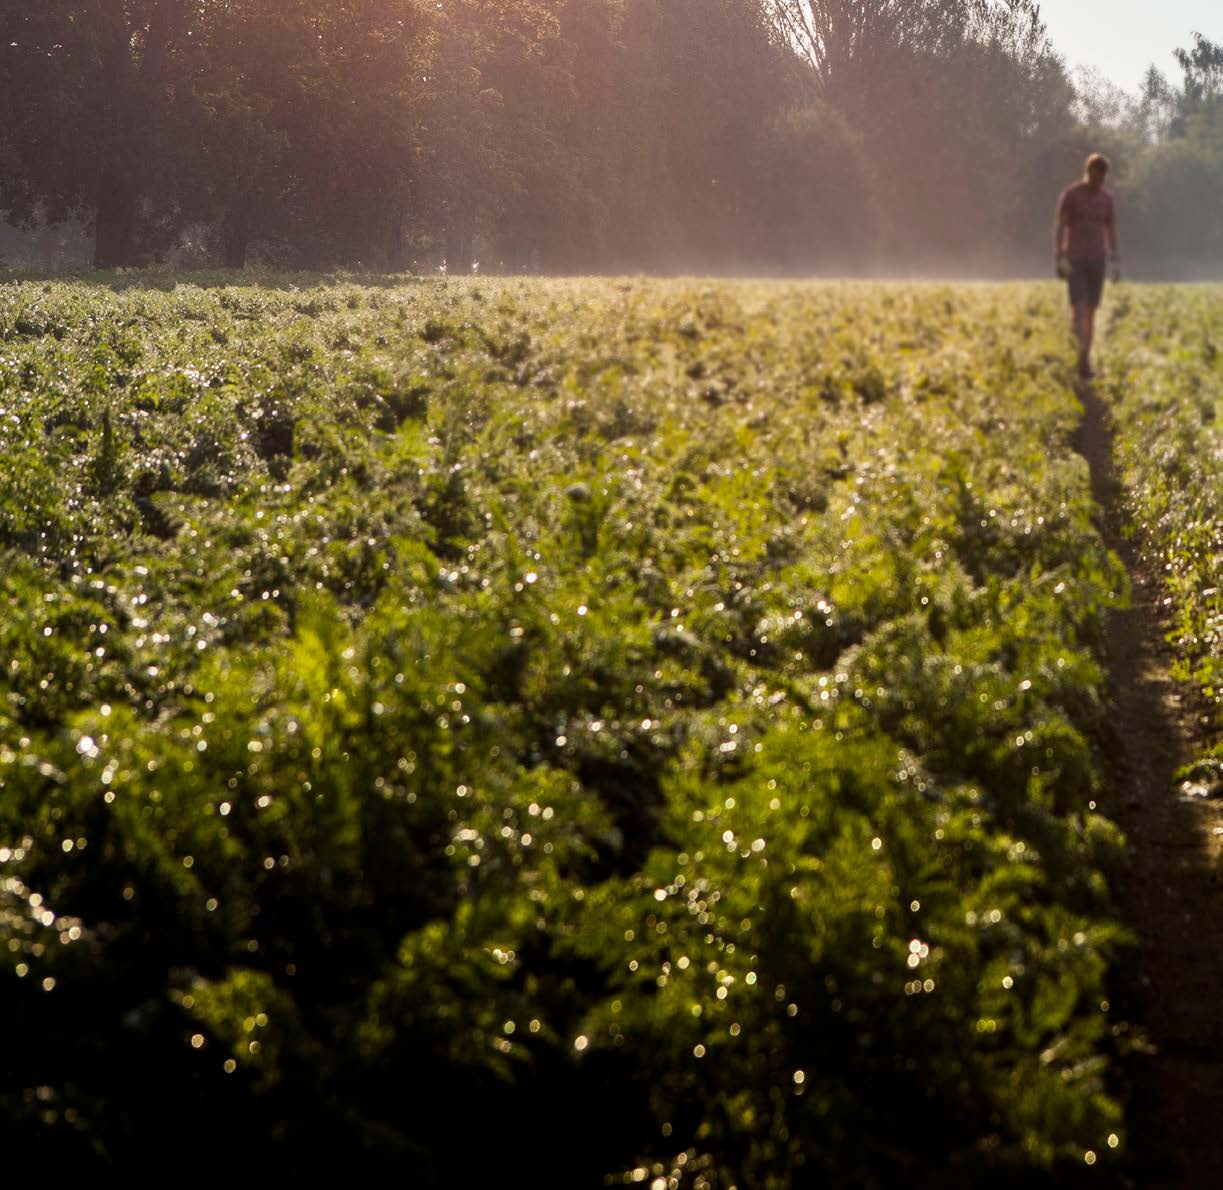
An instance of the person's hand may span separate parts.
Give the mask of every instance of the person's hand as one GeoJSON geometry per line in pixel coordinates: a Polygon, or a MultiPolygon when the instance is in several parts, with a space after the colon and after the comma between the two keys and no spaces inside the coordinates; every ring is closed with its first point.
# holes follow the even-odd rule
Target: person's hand
{"type": "Polygon", "coordinates": [[[1059,254],[1056,259],[1055,266],[1056,277],[1063,281],[1068,280],[1071,274],[1071,268],[1069,259],[1064,255],[1059,254]]]}

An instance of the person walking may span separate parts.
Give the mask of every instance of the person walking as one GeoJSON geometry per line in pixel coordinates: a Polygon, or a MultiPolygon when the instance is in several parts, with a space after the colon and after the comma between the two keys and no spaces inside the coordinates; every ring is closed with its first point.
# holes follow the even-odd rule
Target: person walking
{"type": "Polygon", "coordinates": [[[1108,263],[1111,257],[1114,281],[1120,281],[1120,253],[1114,197],[1104,186],[1110,167],[1109,159],[1097,153],[1087,158],[1083,179],[1065,189],[1059,199],[1054,233],[1057,276],[1068,282],[1073,316],[1073,328],[1079,347],[1079,374],[1084,379],[1092,378],[1091,354],[1094,337],[1095,314],[1101,303],[1108,263]]]}

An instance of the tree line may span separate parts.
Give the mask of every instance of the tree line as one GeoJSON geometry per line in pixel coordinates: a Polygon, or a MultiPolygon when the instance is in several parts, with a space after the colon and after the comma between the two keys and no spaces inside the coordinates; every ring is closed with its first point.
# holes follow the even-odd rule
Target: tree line
{"type": "Polygon", "coordinates": [[[1035,267],[1046,253],[1053,200],[1091,147],[1113,148],[1142,251],[1223,260],[1223,220],[1215,200],[1223,175],[1219,48],[1203,37],[1182,53],[1183,86],[1152,72],[1140,95],[1116,97],[1105,85],[1076,83],[1047,35],[1036,0],[40,0],[0,0],[0,207],[10,224],[48,236],[57,228],[88,236],[95,266],[134,266],[183,252],[238,268],[252,260],[311,268],[424,268],[571,271],[836,271],[1035,267]]]}
{"type": "Polygon", "coordinates": [[[1097,79],[1080,86],[1080,116],[1100,143],[1122,167],[1119,180],[1130,248],[1146,276],[1165,278],[1218,278],[1223,268],[1223,43],[1214,43],[1198,32],[1187,47],[1175,51],[1182,78],[1174,82],[1152,65],[1136,90],[1129,94],[1097,79]]]}

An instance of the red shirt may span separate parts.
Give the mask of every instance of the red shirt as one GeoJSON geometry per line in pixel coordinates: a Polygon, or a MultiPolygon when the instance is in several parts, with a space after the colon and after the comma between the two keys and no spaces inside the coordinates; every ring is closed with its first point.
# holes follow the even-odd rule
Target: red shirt
{"type": "Polygon", "coordinates": [[[1067,225],[1069,234],[1066,255],[1073,260],[1097,262],[1108,258],[1110,243],[1109,233],[1115,228],[1115,204],[1112,195],[1103,188],[1093,191],[1086,182],[1079,182],[1067,188],[1061,195],[1058,210],[1059,226],[1067,225]]]}

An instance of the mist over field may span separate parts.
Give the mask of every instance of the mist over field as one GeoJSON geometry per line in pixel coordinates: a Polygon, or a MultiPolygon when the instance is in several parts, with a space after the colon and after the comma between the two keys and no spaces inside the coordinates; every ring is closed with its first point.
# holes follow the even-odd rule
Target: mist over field
{"type": "Polygon", "coordinates": [[[1054,202],[1091,150],[1112,156],[1128,274],[1148,278],[1205,278],[1223,271],[1223,49],[1204,34],[1151,50],[1153,60],[1178,49],[1179,78],[1152,70],[1133,93],[1097,75],[1072,72],[1047,34],[1035,0],[299,0],[131,0],[125,3],[1,0],[0,38],[0,265],[29,270],[170,264],[447,272],[1045,276],[1054,202]]]}

